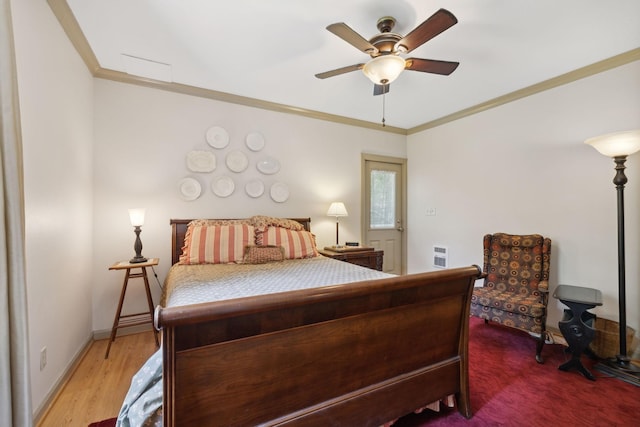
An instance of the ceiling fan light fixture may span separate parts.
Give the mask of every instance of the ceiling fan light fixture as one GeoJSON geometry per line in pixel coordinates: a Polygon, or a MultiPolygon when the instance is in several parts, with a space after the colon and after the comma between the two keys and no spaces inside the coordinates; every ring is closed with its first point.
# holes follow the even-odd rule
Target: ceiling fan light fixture
{"type": "Polygon", "coordinates": [[[362,69],[364,74],[376,85],[382,85],[389,84],[397,78],[405,68],[405,60],[398,56],[391,54],[376,57],[367,62],[362,69]]]}

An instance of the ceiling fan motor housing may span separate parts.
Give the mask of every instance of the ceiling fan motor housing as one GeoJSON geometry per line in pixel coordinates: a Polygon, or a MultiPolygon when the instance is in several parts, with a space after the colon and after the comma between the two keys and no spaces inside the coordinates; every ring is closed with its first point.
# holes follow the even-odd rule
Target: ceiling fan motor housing
{"type": "Polygon", "coordinates": [[[396,19],[390,16],[384,16],[377,21],[377,27],[380,32],[380,33],[384,33],[391,32],[391,31],[394,27],[396,23],[396,19]]]}
{"type": "Polygon", "coordinates": [[[377,27],[380,33],[372,37],[369,41],[372,45],[376,47],[377,51],[370,53],[370,56],[375,57],[382,55],[395,54],[395,47],[398,41],[402,40],[402,36],[396,33],[392,33],[391,31],[394,27],[396,23],[396,19],[390,16],[381,17],[377,22],[377,27]]]}

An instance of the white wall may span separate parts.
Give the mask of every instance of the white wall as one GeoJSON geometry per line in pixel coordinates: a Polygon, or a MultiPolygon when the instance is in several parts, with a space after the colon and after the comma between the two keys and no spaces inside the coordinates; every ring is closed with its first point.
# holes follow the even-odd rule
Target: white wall
{"type": "MultiPolygon", "coordinates": [[[[331,201],[342,200],[346,205],[350,216],[341,220],[341,240],[360,240],[360,165],[362,152],[401,157],[406,157],[405,136],[332,123],[109,81],[95,79],[94,207],[93,310],[93,327],[96,332],[110,329],[123,277],[123,272],[108,271],[107,267],[117,261],[130,259],[133,255],[134,234],[128,218],[127,208],[146,207],[146,218],[141,235],[144,257],[160,257],[160,266],[156,269],[161,284],[170,265],[170,218],[227,217],[246,217],[258,214],[312,218],[312,229],[321,247],[334,243],[335,219],[325,216],[331,201]],[[186,154],[193,149],[211,150],[217,155],[217,168],[213,173],[201,174],[190,172],[186,166],[186,154]],[[203,193],[199,199],[189,202],[180,199],[177,183],[185,176],[195,177],[202,185],[203,193]],[[232,176],[236,182],[236,191],[229,198],[217,198],[210,189],[211,179],[224,173],[232,176]],[[227,171],[223,156],[235,148],[243,151],[250,159],[249,169],[239,174],[227,171]],[[222,126],[230,135],[229,147],[221,150],[211,148],[205,141],[206,130],[212,126],[222,126]],[[275,176],[261,175],[255,168],[255,162],[266,154],[279,160],[282,169],[275,176]],[[277,180],[289,185],[290,197],[285,203],[276,203],[268,196],[268,187],[277,180]],[[261,177],[268,186],[264,196],[254,199],[245,194],[244,185],[249,178],[261,177]],[[265,137],[265,148],[257,154],[245,147],[245,135],[257,131],[265,137]]],[[[131,287],[125,302],[126,312],[144,310],[145,298],[140,284],[131,287]]],[[[154,302],[158,302],[159,288],[153,277],[154,302]]]]}
{"type": "Polygon", "coordinates": [[[27,265],[26,270],[29,318],[31,379],[34,410],[38,410],[70,364],[91,337],[92,255],[91,251],[92,191],[92,77],[65,35],[46,2],[33,0],[12,1],[23,143],[27,265]],[[39,366],[40,348],[47,346],[47,365],[41,372],[39,366]]]}
{"type": "MultiPolygon", "coordinates": [[[[539,233],[552,239],[551,294],[559,283],[596,288],[603,292],[604,305],[594,310],[597,316],[618,320],[617,266],[616,190],[613,184],[614,162],[582,142],[587,138],[611,132],[640,128],[640,61],[639,61],[408,137],[409,168],[408,269],[412,272],[431,270],[432,246],[438,244],[448,246],[450,266],[482,264],[482,235],[493,232],[522,233],[539,233]],[[436,216],[426,216],[426,208],[436,208],[436,216]]],[[[626,173],[630,182],[626,185],[627,323],[638,331],[640,327],[640,278],[638,262],[640,239],[640,153],[628,158],[626,173]]],[[[548,325],[556,327],[564,307],[551,297],[548,325]]]]}

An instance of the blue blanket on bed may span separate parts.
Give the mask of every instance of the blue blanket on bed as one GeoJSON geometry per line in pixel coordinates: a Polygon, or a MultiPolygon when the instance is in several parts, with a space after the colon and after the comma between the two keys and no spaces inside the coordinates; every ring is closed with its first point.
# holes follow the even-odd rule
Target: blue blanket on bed
{"type": "Polygon", "coordinates": [[[162,427],[162,409],[163,393],[162,370],[162,348],[154,353],[137,373],[133,376],[130,388],[126,396],[117,419],[116,427],[148,427],[152,426],[162,427]]]}

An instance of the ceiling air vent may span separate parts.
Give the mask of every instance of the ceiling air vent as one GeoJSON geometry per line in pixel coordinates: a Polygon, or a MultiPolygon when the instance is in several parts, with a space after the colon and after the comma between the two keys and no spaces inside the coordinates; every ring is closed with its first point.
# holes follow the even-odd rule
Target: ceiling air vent
{"type": "Polygon", "coordinates": [[[439,268],[447,268],[448,264],[448,248],[441,246],[433,246],[433,266],[439,268]]]}

